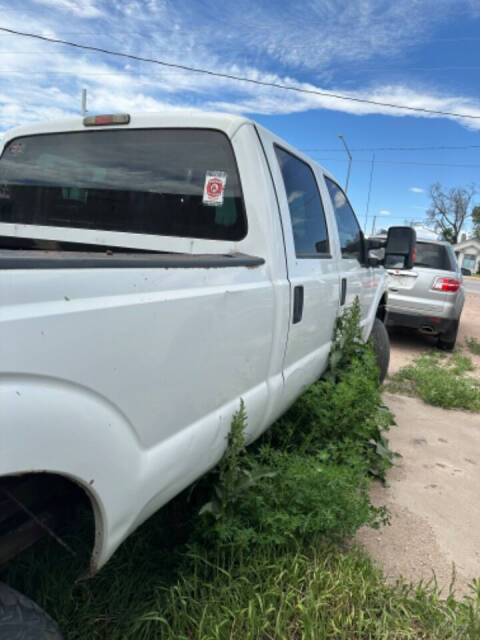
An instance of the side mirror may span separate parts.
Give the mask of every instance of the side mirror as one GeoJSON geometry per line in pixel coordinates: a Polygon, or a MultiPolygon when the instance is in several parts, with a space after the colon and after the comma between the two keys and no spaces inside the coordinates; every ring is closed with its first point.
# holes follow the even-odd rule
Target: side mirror
{"type": "Polygon", "coordinates": [[[410,227],[389,227],[385,249],[385,267],[397,269],[412,269],[416,256],[416,233],[414,229],[410,227]]]}

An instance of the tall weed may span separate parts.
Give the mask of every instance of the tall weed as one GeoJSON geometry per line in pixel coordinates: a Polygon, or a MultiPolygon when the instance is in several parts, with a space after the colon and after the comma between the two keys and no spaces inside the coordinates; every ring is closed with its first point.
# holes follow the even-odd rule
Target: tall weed
{"type": "Polygon", "coordinates": [[[247,423],[243,403],[233,420],[227,450],[216,471],[212,495],[200,512],[206,519],[206,526],[200,528],[200,538],[223,545],[237,546],[287,544],[292,540],[309,539],[315,535],[322,535],[330,539],[337,539],[351,535],[362,525],[378,526],[388,520],[385,510],[373,508],[367,496],[368,472],[383,478],[386,469],[393,464],[393,456],[383,433],[393,422],[392,415],[381,403],[376,360],[370,347],[362,342],[359,322],[360,312],[358,301],[338,321],[334,334],[330,365],[326,378],[314,384],[250,451],[245,450],[242,433],[247,423]]]}
{"type": "Polygon", "coordinates": [[[238,492],[234,509],[215,518],[202,532],[211,545],[213,532],[219,546],[241,547],[283,545],[309,539],[320,535],[332,540],[340,540],[353,534],[362,525],[378,526],[386,521],[386,511],[382,508],[373,508],[366,492],[368,485],[366,477],[356,467],[323,460],[319,457],[304,455],[264,447],[258,454],[247,457],[246,462],[249,466],[248,473],[263,480],[253,484],[249,491],[238,492]]]}
{"type": "Polygon", "coordinates": [[[378,371],[375,356],[370,345],[363,342],[359,323],[360,309],[357,300],[352,308],[340,317],[336,326],[331,352],[329,369],[324,379],[312,385],[284,416],[267,432],[265,439],[277,448],[309,454],[317,455],[326,453],[334,461],[367,468],[373,475],[384,479],[386,470],[392,466],[395,454],[389,449],[385,433],[394,423],[393,414],[383,405],[378,379],[378,371]]]}

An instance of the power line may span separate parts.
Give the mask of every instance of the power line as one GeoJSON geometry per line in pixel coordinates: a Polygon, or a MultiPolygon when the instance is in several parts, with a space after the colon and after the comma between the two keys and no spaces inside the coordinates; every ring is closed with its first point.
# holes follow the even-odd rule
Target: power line
{"type": "Polygon", "coordinates": [[[358,103],[368,104],[407,111],[460,118],[475,119],[480,119],[480,115],[464,114],[453,112],[436,110],[419,107],[413,107],[372,100],[312,89],[308,89],[297,86],[259,80],[185,65],[125,53],[88,45],[27,32],[23,32],[0,26],[0,31],[14,35],[31,38],[47,42],[69,46],[75,48],[138,61],[145,62],[196,73],[263,86],[302,93],[315,95],[358,103]]]}

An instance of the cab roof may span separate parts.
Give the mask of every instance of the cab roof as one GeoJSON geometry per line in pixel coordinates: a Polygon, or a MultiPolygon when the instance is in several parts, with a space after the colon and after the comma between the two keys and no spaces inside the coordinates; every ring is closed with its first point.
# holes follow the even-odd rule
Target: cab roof
{"type": "MultiPolygon", "coordinates": [[[[146,113],[136,113],[130,114],[130,122],[126,124],[116,124],[94,127],[95,130],[113,129],[146,128],[207,128],[220,130],[224,132],[231,138],[243,124],[252,123],[251,120],[242,116],[223,113],[207,112],[192,110],[177,110],[146,113]]],[[[3,140],[3,144],[16,137],[41,134],[91,130],[94,128],[85,126],[81,116],[66,119],[62,119],[33,123],[11,129],[7,131],[3,140]]]]}
{"type": "MultiPolygon", "coordinates": [[[[85,125],[83,116],[32,123],[7,130],[3,139],[0,143],[0,155],[7,143],[15,138],[25,136],[54,133],[63,133],[112,129],[118,130],[129,129],[170,128],[191,128],[214,129],[224,132],[229,138],[233,138],[238,129],[245,124],[250,124],[267,133],[271,138],[294,154],[312,165],[316,165],[325,175],[336,181],[336,178],[321,165],[284,140],[280,138],[251,119],[242,116],[219,112],[211,112],[196,110],[179,109],[154,112],[130,113],[128,124],[108,124],[94,127],[85,125]]],[[[97,114],[88,114],[88,117],[97,114]]]]}

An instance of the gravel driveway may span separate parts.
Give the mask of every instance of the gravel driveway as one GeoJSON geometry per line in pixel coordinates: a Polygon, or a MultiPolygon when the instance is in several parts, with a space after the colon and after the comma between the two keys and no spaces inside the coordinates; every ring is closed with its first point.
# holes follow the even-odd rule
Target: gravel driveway
{"type": "MultiPolygon", "coordinates": [[[[392,515],[391,526],[376,531],[365,528],[358,533],[357,538],[391,581],[401,576],[410,581],[429,580],[434,573],[445,595],[451,580],[453,565],[456,572],[455,590],[458,596],[469,593],[469,583],[480,576],[480,414],[432,407],[415,398],[386,394],[383,398],[395,415],[397,424],[388,435],[392,448],[403,456],[388,475],[389,489],[377,484],[372,488],[371,496],[374,503],[387,505],[392,515]]],[[[435,340],[405,332],[398,332],[391,336],[392,348],[390,374],[412,360],[418,353],[433,348],[435,340]]],[[[468,293],[461,321],[458,345],[463,346],[465,337],[475,337],[480,340],[480,294],[468,293]]],[[[480,356],[472,356],[476,371],[480,376],[480,356]]]]}

